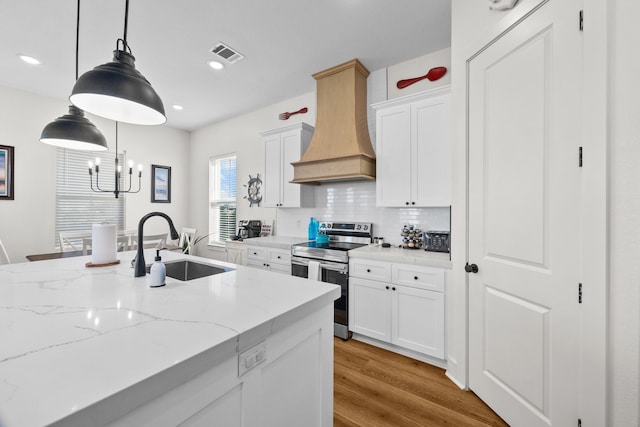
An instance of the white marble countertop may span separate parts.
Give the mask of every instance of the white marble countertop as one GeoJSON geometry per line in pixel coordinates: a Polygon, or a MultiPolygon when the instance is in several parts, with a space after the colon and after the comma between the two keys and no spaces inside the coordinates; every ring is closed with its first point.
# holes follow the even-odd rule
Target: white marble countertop
{"type": "Polygon", "coordinates": [[[376,245],[370,245],[348,251],[350,258],[361,258],[391,262],[436,267],[451,269],[450,253],[433,252],[421,250],[402,249],[397,247],[384,248],[376,245]]]}
{"type": "Polygon", "coordinates": [[[290,249],[293,244],[304,243],[308,241],[308,239],[304,237],[278,236],[271,236],[267,237],[262,237],[245,239],[242,241],[249,245],[262,246],[281,249],[290,249]]]}
{"type": "MultiPolygon", "coordinates": [[[[190,258],[202,262],[234,268],[231,272],[185,282],[167,277],[166,287],[149,288],[148,277],[134,278],[130,263],[134,252],[118,253],[121,264],[111,267],[85,268],[90,256],[0,266],[0,427],[23,427],[47,425],[129,388],[216,346],[233,345],[235,350],[259,330],[276,329],[277,320],[320,303],[326,304],[340,296],[340,288],[333,285],[236,265],[164,251],[163,260],[190,258]]],[[[145,257],[148,264],[153,261],[153,250],[146,250],[145,257]]]]}

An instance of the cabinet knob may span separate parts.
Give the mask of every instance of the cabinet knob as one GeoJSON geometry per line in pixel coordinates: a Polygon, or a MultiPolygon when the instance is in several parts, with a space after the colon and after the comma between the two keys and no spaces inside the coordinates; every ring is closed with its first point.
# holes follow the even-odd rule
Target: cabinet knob
{"type": "Polygon", "coordinates": [[[367,269],[366,272],[369,273],[372,271],[369,269],[367,269]]]}
{"type": "Polygon", "coordinates": [[[257,253],[255,252],[253,252],[253,255],[257,255],[257,253]]]}
{"type": "Polygon", "coordinates": [[[415,205],[415,202],[411,202],[412,205],[415,205]]]}
{"type": "Polygon", "coordinates": [[[409,202],[405,202],[405,205],[409,205],[409,202]]]}
{"type": "Polygon", "coordinates": [[[394,291],[397,289],[394,287],[392,287],[392,290],[394,291]]]}
{"type": "Polygon", "coordinates": [[[390,287],[389,286],[385,286],[386,289],[388,290],[390,287]]]}
{"type": "Polygon", "coordinates": [[[277,259],[281,259],[281,256],[277,256],[277,259]]]}
{"type": "Polygon", "coordinates": [[[414,280],[418,280],[418,276],[414,276],[414,280]]]}

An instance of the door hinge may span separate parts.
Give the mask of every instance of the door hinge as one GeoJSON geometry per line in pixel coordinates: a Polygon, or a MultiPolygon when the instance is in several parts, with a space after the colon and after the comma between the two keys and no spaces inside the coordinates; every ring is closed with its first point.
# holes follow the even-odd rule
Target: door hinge
{"type": "Polygon", "coordinates": [[[579,30],[582,31],[583,31],[584,25],[584,15],[583,10],[580,10],[579,13],[579,30]]]}
{"type": "Polygon", "coordinates": [[[583,147],[579,147],[579,167],[583,167],[583,147]]]}
{"type": "Polygon", "coordinates": [[[578,286],[578,303],[581,304],[582,304],[582,283],[579,283],[578,286]]]}

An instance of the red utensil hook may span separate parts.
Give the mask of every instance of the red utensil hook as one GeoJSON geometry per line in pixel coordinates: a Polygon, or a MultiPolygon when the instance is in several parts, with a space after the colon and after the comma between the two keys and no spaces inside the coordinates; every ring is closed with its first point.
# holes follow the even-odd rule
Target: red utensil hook
{"type": "Polygon", "coordinates": [[[431,81],[435,81],[441,78],[445,75],[447,71],[447,67],[434,67],[429,70],[425,75],[409,79],[399,80],[396,85],[398,89],[402,89],[422,80],[427,79],[431,81]]]}

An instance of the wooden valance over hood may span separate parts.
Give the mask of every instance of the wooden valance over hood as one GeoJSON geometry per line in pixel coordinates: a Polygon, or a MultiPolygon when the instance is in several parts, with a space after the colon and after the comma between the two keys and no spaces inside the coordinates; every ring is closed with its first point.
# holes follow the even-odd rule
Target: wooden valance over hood
{"type": "Polygon", "coordinates": [[[294,183],[317,184],[326,181],[336,181],[362,179],[375,180],[375,153],[372,146],[367,124],[367,78],[370,72],[355,58],[350,61],[313,75],[317,82],[317,114],[315,130],[310,144],[300,161],[292,163],[294,170],[294,183]]]}

